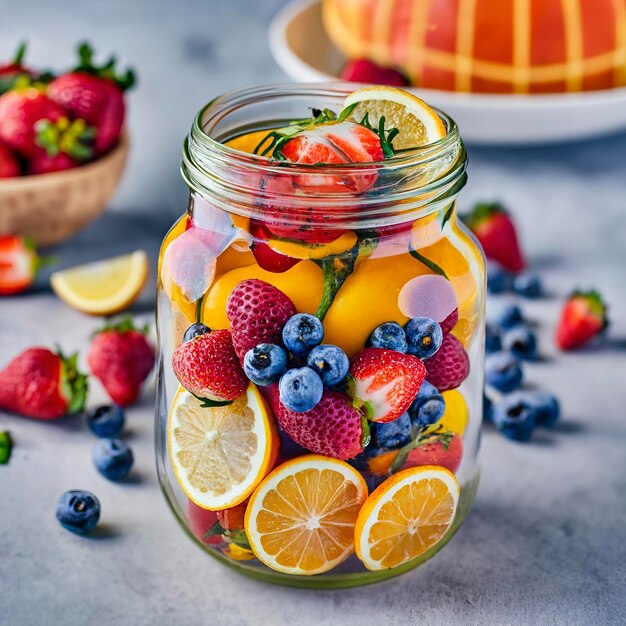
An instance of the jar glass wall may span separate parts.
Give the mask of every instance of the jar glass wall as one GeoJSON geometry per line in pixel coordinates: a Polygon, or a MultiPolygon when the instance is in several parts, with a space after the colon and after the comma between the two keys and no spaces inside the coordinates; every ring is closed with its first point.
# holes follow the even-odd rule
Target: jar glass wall
{"type": "MultiPolygon", "coordinates": [[[[249,575],[288,585],[320,587],[352,586],[385,579],[417,566],[438,551],[457,530],[471,507],[478,480],[478,456],[482,410],[484,339],[484,261],[479,247],[457,218],[455,202],[465,182],[466,154],[455,123],[441,112],[448,133],[442,140],[377,163],[301,166],[251,154],[269,130],[306,116],[310,108],[340,110],[346,91],[339,86],[283,85],[237,91],[212,101],[197,117],[183,149],[182,174],[190,189],[189,207],[164,239],[159,260],[158,314],[159,356],[156,437],[158,474],[165,497],[184,530],[209,554],[249,575]],[[406,467],[437,465],[453,472],[461,488],[452,521],[434,544],[417,557],[394,567],[369,571],[356,556],[344,554],[333,568],[313,576],[299,576],[284,567],[269,567],[256,558],[244,529],[245,502],[271,468],[311,452],[323,454],[329,442],[312,443],[281,416],[269,387],[249,385],[246,392],[230,404],[210,402],[208,408],[182,389],[172,366],[173,355],[189,326],[200,321],[213,331],[230,328],[239,358],[246,338],[233,337],[249,320],[228,298],[247,281],[262,281],[280,290],[298,313],[315,314],[323,323],[324,343],[340,347],[351,360],[363,351],[373,330],[387,321],[404,326],[412,318],[427,316],[440,324],[444,335],[438,363],[425,361],[426,380],[433,382],[446,406],[438,423],[410,427],[410,435],[384,436],[379,424],[366,422],[367,408],[353,399],[344,379],[338,391],[362,417],[362,437],[349,452],[335,454],[362,475],[370,492],[406,467]],[[185,429],[196,429],[206,416],[247,404],[271,422],[269,436],[254,434],[255,445],[271,448],[256,466],[254,458],[240,462],[230,458],[245,501],[229,507],[229,486],[216,488],[208,495],[200,472],[191,478],[185,429]]],[[[337,429],[330,416],[326,436],[332,441],[337,429]]]]}

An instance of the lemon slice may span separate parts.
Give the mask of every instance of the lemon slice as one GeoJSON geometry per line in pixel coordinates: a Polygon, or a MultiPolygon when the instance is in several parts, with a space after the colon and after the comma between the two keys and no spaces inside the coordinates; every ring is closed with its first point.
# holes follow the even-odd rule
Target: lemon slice
{"type": "Polygon", "coordinates": [[[257,387],[250,383],[246,392],[230,404],[223,406],[203,407],[198,399],[181,387],[177,393],[172,404],[168,426],[168,447],[174,471],[181,488],[192,502],[202,508],[210,510],[221,510],[233,507],[245,500],[269,471],[275,461],[278,450],[278,440],[273,419],[257,387]]]}
{"type": "Polygon", "coordinates": [[[263,481],[251,497],[245,514],[245,530],[250,546],[259,560],[274,570],[294,575],[313,575],[328,571],[349,557],[354,551],[353,541],[354,525],[359,511],[367,496],[367,486],[360,473],[343,461],[317,455],[304,455],[282,464],[263,481]]]}
{"type": "Polygon", "coordinates": [[[77,310],[92,315],[109,315],[126,309],[137,297],[147,281],[149,269],[146,253],[141,249],[133,253],[75,267],[53,273],[50,279],[52,288],[59,298],[77,310]]]}
{"type": "Polygon", "coordinates": [[[411,93],[393,87],[375,86],[361,89],[351,93],[345,99],[343,104],[344,108],[357,104],[350,116],[354,121],[360,122],[367,113],[369,122],[376,127],[381,117],[385,116],[385,128],[398,128],[399,133],[393,141],[394,149],[404,149],[427,145],[445,137],[447,131],[445,126],[435,111],[421,99],[411,93]]]}
{"type": "Polygon", "coordinates": [[[421,466],[399,472],[384,482],[368,497],[359,514],[355,530],[355,552],[368,569],[375,571],[396,567],[423,554],[440,542],[449,530],[455,517],[460,491],[458,482],[450,470],[437,466],[421,466]]]}

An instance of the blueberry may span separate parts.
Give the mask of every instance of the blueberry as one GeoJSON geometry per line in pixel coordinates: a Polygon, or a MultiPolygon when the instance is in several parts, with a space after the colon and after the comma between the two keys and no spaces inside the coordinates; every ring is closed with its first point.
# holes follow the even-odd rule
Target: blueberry
{"type": "Polygon", "coordinates": [[[489,263],[487,267],[487,286],[489,293],[498,294],[509,292],[512,287],[513,278],[512,274],[500,266],[494,263],[489,263]]]}
{"type": "Polygon", "coordinates": [[[542,391],[527,392],[527,399],[534,409],[536,413],[536,426],[540,427],[549,428],[554,427],[560,416],[560,405],[558,400],[553,394],[542,391]]]}
{"type": "Polygon", "coordinates": [[[183,343],[189,342],[194,338],[198,336],[206,333],[210,331],[210,328],[204,324],[200,323],[195,323],[188,327],[183,336],[183,343]]]}
{"type": "Polygon", "coordinates": [[[95,527],[99,520],[100,514],[100,504],[95,495],[88,491],[74,490],[70,490],[61,495],[57,506],[56,513],[57,519],[63,527],[69,531],[79,535],[85,535],[91,532],[95,527]]]}
{"type": "Polygon", "coordinates": [[[503,396],[498,402],[493,405],[493,422],[496,428],[507,437],[513,440],[524,442],[530,440],[536,423],[536,412],[532,405],[528,400],[527,394],[520,392],[516,392],[509,395],[503,396]]]}
{"type": "Polygon", "coordinates": [[[343,349],[331,344],[323,344],[311,350],[307,358],[307,366],[317,373],[326,387],[332,387],[337,385],[342,382],[348,373],[349,367],[349,360],[343,349]]]}
{"type": "Polygon", "coordinates": [[[373,438],[379,447],[391,449],[401,447],[406,444],[411,440],[411,420],[408,413],[405,413],[394,421],[383,423],[372,423],[371,427],[373,434],[373,438]]]}
{"type": "Polygon", "coordinates": [[[98,407],[87,415],[87,424],[91,431],[98,437],[114,437],[118,435],[123,428],[125,421],[125,414],[123,409],[118,405],[115,404],[111,405],[106,405],[98,407]]]}
{"type": "Polygon", "coordinates": [[[495,352],[501,350],[501,339],[500,332],[498,328],[491,324],[487,324],[485,330],[485,349],[487,353],[495,352]]]}
{"type": "Polygon", "coordinates": [[[504,306],[500,309],[495,317],[495,324],[502,330],[507,330],[519,324],[523,321],[523,317],[522,312],[519,306],[514,304],[509,304],[504,306]]]}
{"type": "Polygon", "coordinates": [[[416,356],[421,359],[426,359],[435,354],[442,344],[443,338],[443,333],[440,325],[432,319],[425,317],[415,317],[407,322],[405,329],[408,345],[408,353],[416,356]]]}
{"type": "Polygon", "coordinates": [[[406,353],[408,348],[407,340],[405,330],[397,322],[387,322],[378,326],[371,334],[367,343],[368,347],[380,348],[397,351],[397,352],[406,353]]]}
{"type": "Polygon", "coordinates": [[[278,380],[285,371],[287,366],[287,354],[283,348],[275,344],[269,343],[261,343],[251,349],[244,355],[243,368],[246,375],[254,384],[261,386],[266,386],[278,380]]]}
{"type": "Polygon", "coordinates": [[[503,351],[499,351],[486,356],[485,365],[485,377],[486,383],[504,394],[513,391],[519,387],[523,378],[523,373],[520,361],[513,354],[503,351]]]}
{"type": "Polygon", "coordinates": [[[321,378],[315,371],[308,367],[303,367],[287,370],[280,379],[279,386],[280,400],[285,407],[295,412],[305,412],[314,408],[320,402],[323,392],[323,384],[321,378]]]}
{"type": "Polygon", "coordinates": [[[508,350],[514,355],[520,359],[529,360],[536,358],[537,354],[537,340],[534,332],[525,325],[520,324],[505,332],[502,338],[502,345],[503,349],[508,350]]]}
{"type": "Polygon", "coordinates": [[[298,313],[290,318],[286,323],[283,329],[282,334],[283,341],[287,349],[296,356],[305,356],[309,353],[311,349],[317,346],[322,342],[324,335],[324,329],[321,321],[316,316],[305,313],[298,313]]]}
{"type": "Polygon", "coordinates": [[[483,391],[483,420],[489,422],[493,422],[493,404],[490,398],[483,391]]]}
{"type": "Polygon", "coordinates": [[[439,421],[443,415],[445,410],[445,402],[443,397],[436,387],[427,381],[423,381],[416,397],[408,411],[413,425],[420,427],[424,427],[435,423],[439,421]]]}
{"type": "Polygon", "coordinates": [[[542,281],[538,274],[531,272],[522,272],[513,279],[512,287],[514,292],[526,298],[536,298],[541,296],[543,292],[543,286],[542,281]]]}
{"type": "Polygon", "coordinates": [[[120,480],[126,477],[130,470],[133,463],[133,456],[132,451],[126,443],[119,439],[113,439],[108,438],[98,440],[94,445],[92,453],[94,463],[99,472],[105,477],[110,480],[120,480]]]}

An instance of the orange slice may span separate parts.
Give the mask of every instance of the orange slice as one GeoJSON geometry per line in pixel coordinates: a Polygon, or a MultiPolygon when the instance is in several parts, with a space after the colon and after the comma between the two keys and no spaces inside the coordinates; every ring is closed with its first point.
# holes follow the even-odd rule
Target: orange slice
{"type": "Polygon", "coordinates": [[[168,425],[168,447],[175,475],[181,487],[189,499],[199,507],[209,510],[221,510],[233,507],[245,500],[274,465],[279,445],[273,419],[257,387],[250,383],[246,392],[230,404],[223,406],[203,407],[197,398],[181,388],[177,393],[172,404],[168,425]]]}
{"type": "Polygon", "coordinates": [[[381,117],[385,116],[385,128],[396,127],[400,132],[393,142],[394,149],[401,149],[412,148],[433,143],[446,136],[446,128],[439,116],[431,107],[418,97],[406,91],[397,88],[385,86],[375,86],[364,88],[351,93],[345,99],[343,104],[344,108],[356,105],[350,116],[352,120],[360,122],[367,113],[371,125],[376,127],[381,117]]]}
{"type": "Polygon", "coordinates": [[[384,482],[369,496],[359,514],[355,529],[355,549],[357,555],[368,569],[375,571],[396,567],[423,554],[442,540],[451,526],[454,519],[460,492],[458,481],[450,471],[438,466],[421,466],[399,472],[384,482]]]}
{"type": "Polygon", "coordinates": [[[359,510],[367,496],[367,487],[360,473],[343,461],[316,455],[304,455],[285,463],[273,471],[260,485],[251,497],[245,516],[245,529],[250,546],[259,560],[274,570],[294,575],[313,575],[328,571],[349,557],[353,551],[354,526],[359,510]]]}

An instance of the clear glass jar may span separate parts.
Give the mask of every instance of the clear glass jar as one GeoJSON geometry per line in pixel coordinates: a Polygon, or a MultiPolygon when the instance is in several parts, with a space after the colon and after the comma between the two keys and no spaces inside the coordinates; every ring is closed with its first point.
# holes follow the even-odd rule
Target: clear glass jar
{"type": "MultiPolygon", "coordinates": [[[[308,587],[345,587],[383,580],[413,568],[431,557],[451,538],[469,512],[477,488],[483,381],[485,272],[482,251],[456,216],[455,201],[466,180],[466,153],[454,121],[440,112],[448,134],[432,145],[408,151],[381,162],[340,165],[297,165],[250,154],[262,132],[306,116],[310,107],[340,110],[346,87],[331,85],[280,85],[237,91],[212,100],[197,116],[183,147],[182,174],[191,192],[187,209],[164,239],[159,260],[158,325],[160,351],[156,421],[157,470],[165,497],[181,526],[205,552],[248,575],[287,585],[308,587]],[[172,368],[172,355],[190,324],[201,321],[214,330],[230,327],[226,300],[235,286],[249,278],[260,279],[278,288],[292,300],[296,309],[323,317],[326,343],[338,344],[350,358],[365,346],[372,329],[389,320],[404,325],[412,316],[425,315],[451,327],[446,329],[470,361],[464,380],[443,384],[446,409],[439,425],[457,441],[434,459],[415,459],[415,464],[438,464],[453,470],[461,487],[453,522],[443,537],[422,555],[391,569],[368,571],[354,554],[329,572],[303,577],[274,570],[261,563],[247,547],[241,505],[224,526],[224,515],[194,504],[180,485],[168,448],[168,418],[181,388],[172,368]]],[[[398,450],[372,443],[350,463],[363,474],[370,490],[385,480],[398,450]]],[[[303,452],[279,427],[282,449],[276,463],[303,452]]]]}

